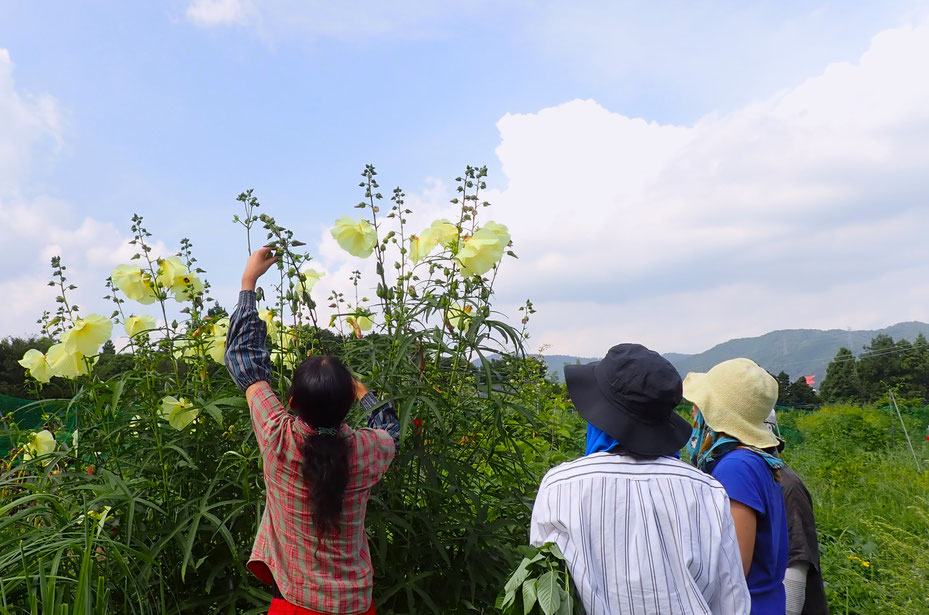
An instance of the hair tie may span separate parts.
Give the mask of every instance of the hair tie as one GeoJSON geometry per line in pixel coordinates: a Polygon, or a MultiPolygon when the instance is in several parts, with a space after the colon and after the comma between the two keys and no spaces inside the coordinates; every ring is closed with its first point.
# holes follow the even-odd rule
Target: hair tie
{"type": "Polygon", "coordinates": [[[339,429],[334,427],[317,427],[316,430],[320,435],[336,436],[339,432],[339,429]]]}

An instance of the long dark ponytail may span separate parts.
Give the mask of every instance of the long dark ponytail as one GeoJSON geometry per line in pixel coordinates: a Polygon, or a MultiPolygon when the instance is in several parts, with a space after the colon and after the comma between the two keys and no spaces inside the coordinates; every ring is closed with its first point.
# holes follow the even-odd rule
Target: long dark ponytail
{"type": "MultiPolygon", "coordinates": [[[[353,377],[347,368],[335,356],[312,356],[303,361],[294,372],[292,384],[288,395],[293,409],[302,420],[317,429],[338,430],[355,398],[353,377]]],[[[321,433],[317,431],[305,439],[301,451],[303,456],[301,470],[309,491],[312,519],[320,534],[338,533],[343,506],[344,493],[349,479],[349,449],[346,440],[337,433],[321,433]]]]}

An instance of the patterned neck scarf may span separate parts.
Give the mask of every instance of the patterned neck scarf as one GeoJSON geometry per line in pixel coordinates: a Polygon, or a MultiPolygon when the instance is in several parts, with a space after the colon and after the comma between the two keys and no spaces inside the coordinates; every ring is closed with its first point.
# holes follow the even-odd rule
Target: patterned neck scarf
{"type": "Polygon", "coordinates": [[[706,424],[702,412],[698,412],[695,421],[691,438],[686,447],[691,456],[691,463],[701,470],[708,473],[715,463],[727,453],[738,448],[749,450],[760,456],[768,465],[773,473],[785,466],[784,462],[776,456],[756,447],[748,445],[723,433],[716,432],[706,424]]]}

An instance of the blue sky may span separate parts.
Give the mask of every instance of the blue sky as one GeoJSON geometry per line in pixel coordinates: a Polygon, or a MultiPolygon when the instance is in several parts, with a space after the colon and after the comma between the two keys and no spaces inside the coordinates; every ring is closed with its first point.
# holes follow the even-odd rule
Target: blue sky
{"type": "MultiPolygon", "coordinates": [[[[0,207],[12,221],[15,208],[46,212],[64,238],[54,244],[78,252],[94,243],[92,229],[74,233],[89,217],[105,235],[114,227],[126,235],[131,212],[144,214],[151,230],[170,247],[189,235],[219,292],[234,290],[243,243],[231,220],[238,191],[253,187],[267,210],[305,236],[312,250],[325,251],[325,227],[358,201],[358,173],[368,161],[377,165],[384,188],[400,185],[438,212],[450,182],[466,163],[488,164],[491,184],[516,219],[519,194],[532,195],[536,215],[549,220],[568,215],[563,202],[534,192],[531,183],[544,184],[552,171],[532,175],[571,146],[594,152],[592,144],[548,140],[520,150],[536,134],[571,135],[551,125],[557,115],[597,133],[587,122],[640,118],[654,127],[679,127],[692,136],[668,146],[655,173],[676,185],[691,185],[669,170],[700,127],[722,118],[710,144],[765,100],[771,110],[836,63],[856,64],[881,32],[926,24],[924,2],[468,2],[339,3],[243,0],[144,2],[39,3],[10,0],[0,4],[0,48],[9,52],[8,84],[0,93],[20,106],[0,131],[14,157],[0,159],[0,207]],[[540,149],[553,155],[530,164],[540,149]]],[[[583,278],[561,295],[545,282],[545,262],[571,263],[570,252],[546,253],[544,241],[527,243],[528,274],[500,298],[515,305],[525,296],[540,297],[543,313],[534,339],[560,352],[601,355],[602,331],[573,329],[570,321],[608,320],[617,342],[635,337],[664,351],[697,351],[734,336],[759,334],[776,327],[873,327],[920,316],[919,310],[871,306],[825,317],[825,310],[774,310],[768,318],[713,316],[717,302],[747,296],[744,315],[785,296],[776,284],[735,292],[749,274],[731,270],[725,237],[751,232],[751,219],[729,228],[716,225],[693,256],[643,262],[636,254],[621,257],[637,267],[620,267],[601,280],[583,278]],[[703,296],[694,313],[647,308],[685,300],[682,290],[703,296]],[[690,329],[667,324],[696,318],[690,329]],[[690,270],[684,262],[703,262],[701,270],[690,270]]],[[[840,260],[819,257],[825,238],[807,236],[813,250],[802,259],[803,242],[784,255],[784,235],[753,243],[752,271],[803,268],[809,295],[791,298],[800,303],[839,301],[822,294],[822,281],[844,274],[836,292],[851,293],[861,266],[875,263],[860,252],[840,260]]],[[[873,230],[892,213],[918,215],[920,165],[904,179],[898,207],[879,204],[872,195],[900,182],[876,170],[872,183],[856,192],[864,203],[840,218],[864,220],[873,230]]],[[[7,249],[26,261],[21,272],[0,274],[0,283],[21,288],[26,278],[43,278],[48,246],[6,227],[7,249]]],[[[578,196],[623,207],[632,202],[579,171],[554,192],[583,184],[578,196]]],[[[900,83],[927,79],[915,71],[894,86],[913,95],[913,106],[881,109],[919,133],[926,118],[914,111],[923,93],[900,83]]],[[[12,307],[1,334],[24,334],[40,296],[12,307]]],[[[615,146],[618,161],[635,160],[638,146],[621,127],[614,142],[596,143],[607,162],[615,146]]],[[[807,216],[835,225],[834,195],[797,204],[807,216]]],[[[780,186],[794,182],[800,192],[825,195],[826,180],[810,188],[803,170],[787,169],[780,186]]],[[[895,284],[889,268],[877,262],[871,287],[895,284]]],[[[594,207],[586,224],[596,227],[618,223],[594,207]]],[[[854,173],[855,163],[820,160],[822,168],[854,173]]],[[[63,257],[105,271],[106,263],[75,253],[63,257]]],[[[550,229],[526,225],[533,237],[544,238],[550,229]]],[[[741,175],[726,178],[732,190],[745,185],[741,175]]],[[[522,229],[510,224],[518,252],[522,229]]],[[[741,147],[715,153],[724,161],[741,147]]],[[[664,255],[678,252],[658,242],[664,255]]],[[[598,249],[610,255],[608,239],[598,249]]],[[[344,264],[329,260],[333,272],[344,264]]]]}

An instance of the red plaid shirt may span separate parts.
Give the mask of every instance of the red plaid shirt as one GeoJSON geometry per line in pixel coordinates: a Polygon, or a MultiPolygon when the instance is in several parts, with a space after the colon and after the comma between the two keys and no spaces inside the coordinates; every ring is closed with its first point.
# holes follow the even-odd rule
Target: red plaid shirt
{"type": "Polygon", "coordinates": [[[289,602],[322,612],[351,614],[362,613],[369,609],[372,600],[373,572],[364,525],[365,512],[370,490],[386,471],[394,455],[394,441],[386,431],[370,429],[353,430],[343,423],[340,436],[349,439],[351,475],[345,494],[339,534],[318,538],[310,513],[309,491],[301,472],[301,446],[304,438],[313,433],[312,427],[286,412],[267,382],[260,382],[250,389],[248,397],[252,421],[264,462],[264,477],[267,491],[265,508],[248,565],[249,569],[266,583],[276,582],[282,594],[289,602]]]}
{"type": "Polygon", "coordinates": [[[355,614],[367,612],[372,602],[373,572],[364,524],[365,511],[371,489],[386,471],[395,453],[400,425],[390,404],[381,404],[370,394],[361,400],[362,406],[371,411],[367,424],[380,427],[355,430],[343,424],[339,436],[349,440],[350,477],[346,488],[338,534],[319,537],[312,521],[308,488],[301,471],[302,447],[305,438],[314,433],[314,428],[287,412],[267,382],[271,376],[264,323],[258,318],[254,292],[243,291],[231,319],[227,339],[226,364],[237,385],[246,390],[254,430],[263,460],[266,489],[266,503],[248,566],[257,577],[268,584],[275,582],[286,601],[305,608],[326,613],[355,614]]]}

